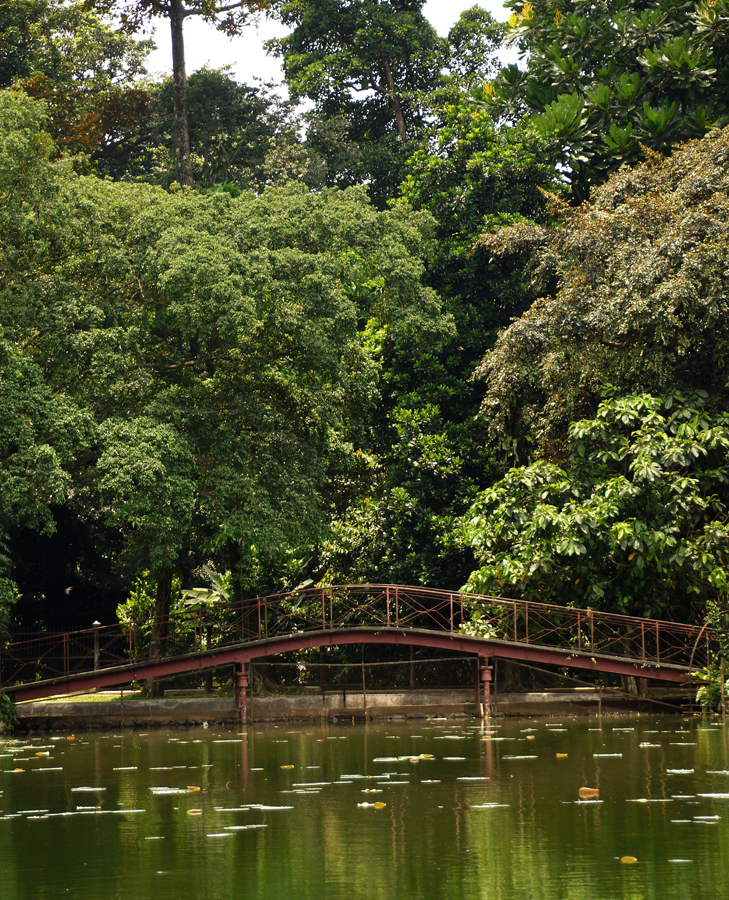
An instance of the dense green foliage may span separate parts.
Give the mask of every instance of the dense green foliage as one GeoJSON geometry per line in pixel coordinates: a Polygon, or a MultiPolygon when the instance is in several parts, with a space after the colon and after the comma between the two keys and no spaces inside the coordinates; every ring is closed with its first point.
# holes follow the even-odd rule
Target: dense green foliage
{"type": "Polygon", "coordinates": [[[528,58],[525,70],[512,65],[504,69],[493,83],[476,91],[476,96],[499,115],[531,114],[534,125],[560,143],[577,198],[588,198],[591,186],[601,183],[624,162],[635,163],[641,158],[640,142],[663,153],[688,138],[700,136],[712,125],[725,124],[728,117],[729,58],[726,25],[729,8],[724,0],[715,0],[699,5],[689,0],[666,0],[654,4],[636,0],[614,0],[608,3],[586,0],[507,0],[506,6],[515,10],[509,21],[511,39],[528,58]]]}
{"type": "Polygon", "coordinates": [[[569,460],[564,469],[545,459],[515,470],[478,496],[463,523],[460,536],[474,548],[481,566],[469,577],[469,590],[543,601],[554,596],[580,607],[599,607],[617,612],[663,619],[683,616],[692,608],[700,614],[708,596],[717,599],[726,593],[729,576],[729,480],[726,475],[729,446],[729,415],[709,412],[705,393],[688,397],[675,393],[659,399],[645,394],[604,400],[594,418],[576,422],[569,428],[569,460]]]}
{"type": "Polygon", "coordinates": [[[518,4],[508,27],[474,6],[441,39],[425,19],[422,0],[288,0],[270,6],[294,30],[270,47],[283,58],[291,102],[270,90],[238,83],[225,69],[184,73],[182,26],[187,11],[235,36],[261,3],[233,3],[228,11],[201,0],[22,0],[0,9],[0,163],[0,627],[56,627],[154,611],[149,640],[163,653],[165,612],[204,596],[242,598],[306,583],[385,581],[473,589],[686,620],[725,603],[729,538],[727,534],[729,133],[718,128],[664,157],[676,144],[724,120],[727,60],[725,0],[704,4],[518,4]],[[143,79],[148,44],[129,37],[156,16],[172,24],[175,69],[170,80],[143,79]],[[528,56],[523,69],[501,68],[497,57],[505,29],[528,56]]]}
{"type": "Polygon", "coordinates": [[[269,49],[281,58],[292,99],[307,98],[314,102],[319,121],[338,123],[358,152],[341,173],[342,183],[369,182],[372,198],[379,205],[397,196],[409,156],[423,143],[433,109],[458,101],[466,87],[494,75],[499,66],[494,57],[501,41],[502,29],[485,10],[475,7],[464,12],[445,40],[439,37],[421,12],[425,0],[344,0],[287,0],[279,5],[282,22],[295,27],[289,36],[269,42],[269,49]]]}
{"type": "Polygon", "coordinates": [[[3,395],[7,408],[3,454],[3,520],[9,529],[55,530],[51,506],[65,503],[79,519],[101,520],[123,552],[117,558],[131,574],[144,568],[160,574],[177,566],[195,566],[196,554],[217,552],[242,582],[251,548],[270,554],[314,535],[322,523],[318,497],[332,452],[347,465],[364,411],[377,399],[377,374],[387,354],[437,345],[450,328],[434,293],[419,282],[430,220],[405,209],[376,213],[361,190],[312,194],[298,183],[233,200],[227,193],[209,195],[77,178],[70,169],[48,163],[49,145],[38,132],[43,110],[19,93],[5,93],[1,115],[8,128],[20,123],[0,154],[0,187],[6,199],[5,245],[0,280],[3,302],[0,326],[14,346],[8,350],[3,395]]]}
{"type": "Polygon", "coordinates": [[[536,291],[549,290],[557,278],[557,291],[546,293],[501,335],[494,351],[485,358],[479,373],[489,380],[481,410],[492,436],[518,462],[535,453],[559,460],[569,423],[592,413],[607,383],[626,395],[636,390],[659,394],[675,390],[706,390],[723,409],[726,404],[726,370],[729,345],[727,274],[729,246],[729,131],[714,130],[703,141],[691,143],[663,162],[659,157],[619,173],[595,194],[594,204],[565,210],[562,224],[553,230],[518,225],[481,240],[496,255],[536,247],[530,273],[536,291]]]}
{"type": "Polygon", "coordinates": [[[6,5],[0,16],[0,88],[18,85],[32,96],[46,101],[47,127],[60,151],[75,154],[114,154],[127,129],[138,128],[145,118],[148,95],[135,81],[145,73],[144,61],[154,44],[149,40],[137,41],[89,11],[82,0],[20,0],[6,5]]]}

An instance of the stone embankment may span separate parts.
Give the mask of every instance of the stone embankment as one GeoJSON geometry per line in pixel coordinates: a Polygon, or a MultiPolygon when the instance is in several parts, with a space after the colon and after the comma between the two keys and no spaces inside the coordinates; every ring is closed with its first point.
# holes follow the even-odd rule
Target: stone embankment
{"type": "MultiPolygon", "coordinates": [[[[108,699],[36,701],[21,704],[17,707],[22,730],[50,730],[134,727],[161,727],[234,723],[237,719],[233,698],[202,695],[194,697],[168,697],[148,700],[114,695],[108,699]]],[[[459,718],[480,717],[481,711],[476,703],[473,691],[438,690],[397,692],[368,692],[365,699],[361,693],[328,692],[324,694],[249,696],[246,710],[248,722],[297,721],[428,718],[459,718]]],[[[499,694],[491,712],[498,716],[542,716],[595,714],[616,711],[671,711],[668,706],[656,700],[597,690],[573,690],[560,692],[499,694]]]]}

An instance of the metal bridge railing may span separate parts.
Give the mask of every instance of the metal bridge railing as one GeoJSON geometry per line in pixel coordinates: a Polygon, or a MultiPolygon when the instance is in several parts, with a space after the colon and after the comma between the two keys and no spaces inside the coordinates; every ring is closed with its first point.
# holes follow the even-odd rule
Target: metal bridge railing
{"type": "Polygon", "coordinates": [[[718,647],[710,630],[696,626],[533,602],[411,586],[367,584],[312,588],[246,600],[239,604],[217,604],[199,609],[174,611],[166,622],[141,621],[103,626],[58,634],[44,634],[0,646],[0,684],[11,685],[79,673],[146,660],[152,656],[172,656],[251,641],[322,630],[365,626],[402,629],[418,628],[470,635],[517,644],[530,644],[637,660],[647,668],[669,664],[699,669],[708,664],[718,647]],[[166,637],[155,646],[154,636],[166,632],[166,637]]]}

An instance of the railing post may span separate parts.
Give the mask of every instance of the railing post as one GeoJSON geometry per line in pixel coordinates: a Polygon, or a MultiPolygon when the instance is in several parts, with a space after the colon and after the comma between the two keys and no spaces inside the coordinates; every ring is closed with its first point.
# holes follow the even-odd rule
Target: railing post
{"type": "Polygon", "coordinates": [[[452,594],[449,595],[450,599],[450,631],[453,632],[453,596],[452,594]]]}
{"type": "Polygon", "coordinates": [[[333,588],[330,584],[329,591],[329,605],[330,619],[329,621],[330,625],[330,629],[334,627],[333,622],[333,588]]]}
{"type": "Polygon", "coordinates": [[[68,633],[64,633],[63,638],[63,645],[64,667],[64,674],[67,675],[69,674],[69,638],[68,633]]]}
{"type": "Polygon", "coordinates": [[[594,652],[594,619],[593,612],[591,609],[589,612],[590,621],[591,641],[591,651],[594,652]]]}
{"type": "Polygon", "coordinates": [[[526,636],[526,640],[527,645],[529,642],[529,625],[528,610],[529,606],[528,601],[525,601],[525,618],[526,636]]]}
{"type": "Polygon", "coordinates": [[[257,600],[258,624],[258,638],[260,638],[262,634],[262,628],[261,605],[261,601],[260,596],[257,600]]]}
{"type": "Polygon", "coordinates": [[[95,620],[92,625],[94,632],[94,663],[93,665],[94,671],[98,671],[99,667],[99,630],[101,623],[97,620],[95,620]]]}
{"type": "Polygon", "coordinates": [[[517,618],[516,601],[513,604],[513,614],[514,636],[514,643],[518,642],[517,633],[517,618]]]}
{"type": "Polygon", "coordinates": [[[324,589],[322,589],[321,601],[322,603],[322,630],[326,630],[325,607],[325,593],[326,593],[324,589]]]}
{"type": "Polygon", "coordinates": [[[577,626],[578,646],[578,650],[581,650],[581,612],[578,608],[577,615],[577,626]]]}
{"type": "Polygon", "coordinates": [[[387,621],[387,627],[390,628],[390,590],[389,585],[386,589],[386,599],[387,621]]]}
{"type": "Polygon", "coordinates": [[[641,622],[642,642],[642,658],[645,662],[645,622],[641,622]]]}
{"type": "Polygon", "coordinates": [[[396,627],[399,627],[399,588],[396,584],[395,591],[395,607],[396,623],[396,627]]]}
{"type": "Polygon", "coordinates": [[[660,657],[659,636],[659,624],[656,620],[656,662],[660,664],[660,657]]]}

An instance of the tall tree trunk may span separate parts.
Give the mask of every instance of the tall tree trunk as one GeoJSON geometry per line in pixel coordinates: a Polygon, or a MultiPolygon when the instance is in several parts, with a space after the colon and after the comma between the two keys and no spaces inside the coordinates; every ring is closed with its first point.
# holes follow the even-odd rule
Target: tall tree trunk
{"type": "Polygon", "coordinates": [[[182,0],[170,0],[170,20],[172,45],[174,122],[173,135],[177,178],[181,186],[191,186],[193,182],[189,142],[189,135],[186,100],[186,79],[183,32],[184,12],[182,0]]]}
{"type": "MultiPolygon", "coordinates": [[[[165,569],[159,575],[156,582],[155,601],[155,617],[153,622],[149,653],[150,660],[157,659],[165,656],[167,647],[167,639],[169,632],[169,621],[171,602],[171,592],[173,573],[171,569],[165,569]]],[[[143,689],[143,697],[161,697],[164,693],[163,683],[160,679],[150,678],[145,683],[143,689]]]]}
{"type": "Polygon", "coordinates": [[[406,133],[405,122],[400,102],[395,90],[395,86],[389,61],[383,54],[382,58],[383,68],[389,91],[391,103],[397,126],[399,139],[403,142],[406,138],[406,133]]]}

